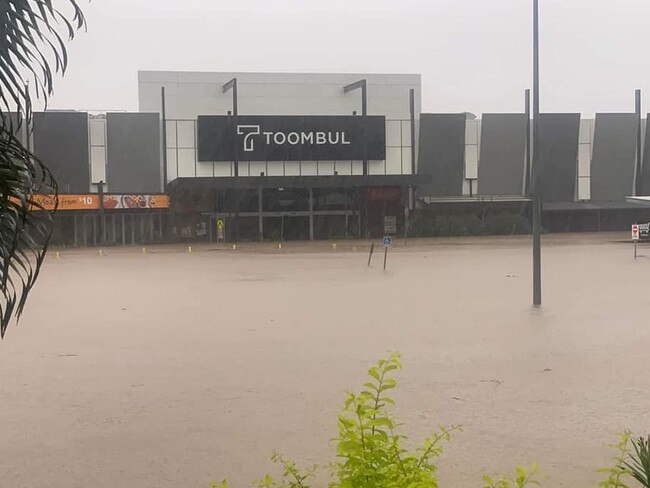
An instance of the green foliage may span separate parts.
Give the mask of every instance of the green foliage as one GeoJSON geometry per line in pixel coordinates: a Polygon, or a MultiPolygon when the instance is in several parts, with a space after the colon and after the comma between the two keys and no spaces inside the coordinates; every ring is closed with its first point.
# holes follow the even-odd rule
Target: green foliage
{"type": "MultiPolygon", "coordinates": [[[[443,445],[450,440],[452,433],[462,429],[458,426],[442,427],[424,440],[418,448],[408,451],[403,445],[407,438],[398,431],[399,426],[388,409],[396,403],[389,393],[398,386],[393,374],[402,367],[399,353],[395,353],[380,361],[368,371],[369,380],[359,393],[348,393],[338,419],[338,435],[336,439],[336,461],[332,464],[334,481],[329,484],[329,488],[438,488],[437,469],[436,461],[443,451],[443,445]]],[[[314,477],[316,467],[305,470],[298,469],[295,463],[274,452],[271,459],[283,468],[282,477],[276,480],[269,474],[257,483],[258,488],[311,488],[310,482],[314,477]]],[[[485,488],[520,488],[537,483],[531,479],[537,470],[537,465],[529,469],[519,467],[514,478],[505,478],[495,481],[485,476],[485,488]]],[[[228,482],[212,483],[212,488],[228,488],[228,482]]]]}
{"type": "MultiPolygon", "coordinates": [[[[302,471],[296,467],[295,463],[286,459],[278,453],[273,453],[271,459],[282,466],[283,470],[282,477],[279,481],[274,480],[269,474],[257,483],[258,488],[308,488],[311,486],[306,482],[314,476],[315,467],[308,470],[302,471]]],[[[229,488],[227,486],[218,488],[229,488]]]]}
{"type": "Polygon", "coordinates": [[[606,474],[607,478],[599,483],[599,487],[604,488],[631,488],[628,484],[624,482],[624,477],[629,474],[627,468],[625,468],[624,464],[629,455],[629,445],[631,434],[628,430],[620,434],[619,443],[609,446],[616,450],[616,455],[613,459],[614,463],[612,467],[600,469],[599,472],[606,474]]]}
{"type": "Polygon", "coordinates": [[[620,434],[618,443],[611,446],[616,451],[616,455],[613,459],[614,463],[612,467],[599,470],[599,472],[607,474],[607,478],[598,484],[602,488],[634,488],[626,481],[631,478],[645,488],[650,488],[650,436],[633,438],[631,431],[626,431],[620,434]]]}
{"type": "Polygon", "coordinates": [[[337,456],[339,460],[336,464],[336,481],[330,484],[330,488],[437,488],[436,467],[434,461],[442,452],[442,444],[450,439],[451,432],[459,427],[443,428],[425,440],[422,446],[411,453],[402,447],[402,442],[407,438],[396,431],[397,425],[387,409],[387,405],[393,405],[394,401],[387,392],[397,387],[397,381],[391,377],[392,373],[401,368],[400,356],[394,353],[390,358],[381,360],[367,372],[371,380],[364,384],[364,388],[359,394],[349,393],[345,401],[343,409],[338,418],[337,456]]]}
{"type": "Polygon", "coordinates": [[[539,485],[539,482],[534,479],[534,476],[539,472],[539,467],[537,464],[533,464],[530,468],[520,467],[517,468],[513,477],[506,477],[495,480],[489,476],[484,476],[484,488],[521,488],[534,485],[539,485]]]}
{"type": "Polygon", "coordinates": [[[64,4],[71,9],[67,13],[56,8],[54,0],[1,0],[0,5],[0,337],[4,337],[6,329],[13,318],[21,315],[26,299],[38,276],[47,248],[52,229],[52,216],[32,201],[33,194],[56,195],[57,185],[48,169],[30,153],[19,137],[20,117],[12,117],[9,112],[15,111],[28,121],[31,117],[30,93],[26,83],[28,78],[33,80],[37,96],[45,101],[53,90],[53,76],[58,72],[64,72],[67,66],[67,55],[63,37],[72,38],[77,30],[85,25],[83,14],[74,0],[59,0],[59,5],[64,4]]]}
{"type": "Polygon", "coordinates": [[[483,208],[460,210],[456,209],[434,210],[426,208],[416,210],[411,219],[409,234],[414,237],[463,236],[496,235],[518,235],[530,233],[530,217],[519,208],[487,211],[483,208]]]}
{"type": "Polygon", "coordinates": [[[630,475],[645,488],[650,488],[650,435],[647,437],[637,437],[632,441],[633,451],[628,451],[628,457],[622,462],[622,466],[627,469],[630,475]]]}

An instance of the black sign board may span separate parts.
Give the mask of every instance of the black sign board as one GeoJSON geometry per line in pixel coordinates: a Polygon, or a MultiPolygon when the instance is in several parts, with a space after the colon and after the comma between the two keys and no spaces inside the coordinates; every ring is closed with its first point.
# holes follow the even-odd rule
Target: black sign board
{"type": "Polygon", "coordinates": [[[251,116],[198,116],[198,161],[277,161],[384,160],[386,151],[385,116],[251,116]]]}

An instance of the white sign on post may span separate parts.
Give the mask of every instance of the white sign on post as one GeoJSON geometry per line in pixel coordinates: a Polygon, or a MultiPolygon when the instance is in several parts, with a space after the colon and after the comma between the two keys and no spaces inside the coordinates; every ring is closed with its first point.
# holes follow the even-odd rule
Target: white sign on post
{"type": "Polygon", "coordinates": [[[639,225],[635,224],[633,224],[631,229],[632,239],[634,241],[638,241],[639,239],[639,225]]]}
{"type": "Polygon", "coordinates": [[[384,233],[387,234],[396,234],[397,232],[397,218],[394,216],[385,216],[384,219],[384,233]]]}

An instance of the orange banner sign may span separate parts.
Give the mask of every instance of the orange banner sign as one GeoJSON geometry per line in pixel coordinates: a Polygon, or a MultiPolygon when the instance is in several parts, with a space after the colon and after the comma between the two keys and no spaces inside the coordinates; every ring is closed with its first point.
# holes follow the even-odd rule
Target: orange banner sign
{"type": "Polygon", "coordinates": [[[134,194],[130,195],[108,195],[104,196],[104,209],[164,209],[169,208],[169,197],[166,195],[143,195],[134,194]]]}
{"type": "MultiPolygon", "coordinates": [[[[100,208],[98,195],[89,194],[87,195],[59,195],[58,200],[58,210],[95,210],[100,208]]],[[[55,206],[55,201],[52,195],[32,195],[31,202],[35,205],[31,208],[36,209],[53,210],[55,206]]]]}
{"type": "MultiPolygon", "coordinates": [[[[131,195],[104,195],[103,199],[104,209],[108,210],[117,209],[165,209],[169,208],[169,197],[166,195],[143,195],[133,194],[131,195]]],[[[58,210],[62,211],[75,210],[100,210],[100,199],[98,194],[61,194],[58,198],[58,210]]],[[[53,196],[47,195],[33,195],[31,199],[33,204],[32,209],[37,210],[53,210],[55,206],[55,202],[53,196]]]]}

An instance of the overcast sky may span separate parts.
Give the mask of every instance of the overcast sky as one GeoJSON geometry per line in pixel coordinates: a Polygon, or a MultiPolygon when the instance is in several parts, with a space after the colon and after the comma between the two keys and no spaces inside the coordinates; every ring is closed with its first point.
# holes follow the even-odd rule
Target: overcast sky
{"type": "MultiPolygon", "coordinates": [[[[90,3],[80,0],[88,19],[88,32],[77,37],[70,47],[70,68],[64,79],[58,80],[50,107],[98,110],[137,110],[137,73],[138,69],[212,71],[421,73],[423,86],[422,111],[486,113],[523,110],[523,90],[531,86],[531,0],[94,0],[90,3]]],[[[647,28],[650,18],[650,0],[541,0],[541,111],[579,111],[587,115],[599,111],[634,111],[634,88],[642,88],[650,101],[650,63],[647,28]]]]}

